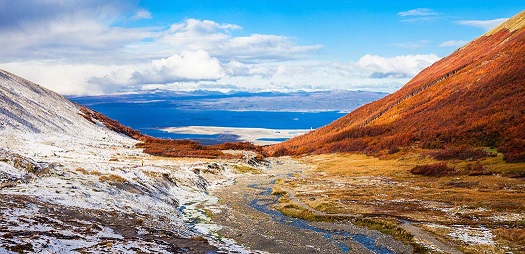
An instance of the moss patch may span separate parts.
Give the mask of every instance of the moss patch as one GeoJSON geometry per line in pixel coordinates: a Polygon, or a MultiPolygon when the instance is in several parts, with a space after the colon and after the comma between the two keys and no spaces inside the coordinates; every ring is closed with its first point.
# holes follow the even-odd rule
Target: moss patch
{"type": "Polygon", "coordinates": [[[244,174],[246,173],[257,174],[261,174],[261,170],[259,170],[259,169],[244,165],[235,165],[234,168],[237,172],[244,174]]]}

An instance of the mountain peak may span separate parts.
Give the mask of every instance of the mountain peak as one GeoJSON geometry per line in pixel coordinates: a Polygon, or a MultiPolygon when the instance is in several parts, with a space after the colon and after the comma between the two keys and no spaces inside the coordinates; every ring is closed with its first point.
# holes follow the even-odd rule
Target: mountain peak
{"type": "Polygon", "coordinates": [[[510,33],[511,32],[525,28],[525,10],[524,10],[509,19],[491,30],[484,35],[491,35],[503,29],[507,29],[510,33]]]}

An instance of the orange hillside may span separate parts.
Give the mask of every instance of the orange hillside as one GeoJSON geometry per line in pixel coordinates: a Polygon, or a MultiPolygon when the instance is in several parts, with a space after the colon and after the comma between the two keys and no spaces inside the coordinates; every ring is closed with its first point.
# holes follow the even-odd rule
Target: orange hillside
{"type": "Polygon", "coordinates": [[[467,145],[497,147],[499,151],[504,153],[507,161],[525,161],[525,10],[501,25],[437,62],[420,73],[398,91],[382,99],[366,105],[324,127],[307,134],[273,146],[267,147],[266,152],[272,155],[296,155],[310,153],[325,153],[358,151],[362,152],[375,153],[382,150],[411,146],[425,148],[443,148],[450,145],[467,145]]]}

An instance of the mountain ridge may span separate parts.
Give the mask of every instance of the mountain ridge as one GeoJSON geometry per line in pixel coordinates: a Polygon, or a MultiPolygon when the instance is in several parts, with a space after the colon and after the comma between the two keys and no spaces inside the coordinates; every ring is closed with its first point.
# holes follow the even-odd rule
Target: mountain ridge
{"type": "Polygon", "coordinates": [[[466,144],[476,146],[485,146],[498,147],[501,152],[523,156],[525,137],[516,130],[525,127],[522,99],[525,94],[525,68],[522,63],[525,62],[525,31],[524,26],[525,10],[499,26],[498,30],[494,30],[478,38],[422,71],[398,91],[379,100],[363,106],[330,124],[310,133],[273,146],[265,149],[269,154],[278,155],[286,154],[295,155],[310,153],[351,152],[356,151],[375,153],[397,147],[445,148],[445,146],[466,144]]]}
{"type": "Polygon", "coordinates": [[[241,92],[241,91],[225,93],[201,90],[189,92],[161,91],[116,95],[92,96],[82,96],[68,97],[68,99],[89,107],[96,105],[119,102],[120,103],[131,103],[152,104],[169,103],[170,106],[182,109],[194,109],[236,111],[266,111],[277,112],[281,111],[292,112],[308,112],[337,111],[350,112],[365,103],[379,99],[387,95],[387,93],[366,91],[350,91],[344,90],[322,91],[310,92],[300,91],[284,93],[282,92],[241,92]]]}
{"type": "Polygon", "coordinates": [[[61,135],[65,135],[77,137],[82,136],[98,139],[103,136],[114,136],[110,138],[121,138],[119,134],[110,132],[103,125],[87,121],[82,115],[81,106],[72,102],[60,95],[39,85],[24,79],[6,71],[0,69],[0,131],[8,132],[12,135],[28,134],[61,135]]]}
{"type": "Polygon", "coordinates": [[[524,10],[512,17],[508,20],[499,25],[492,29],[484,35],[489,35],[493,34],[498,31],[504,29],[506,29],[512,32],[516,30],[523,29],[525,26],[525,10],[524,10]]]}

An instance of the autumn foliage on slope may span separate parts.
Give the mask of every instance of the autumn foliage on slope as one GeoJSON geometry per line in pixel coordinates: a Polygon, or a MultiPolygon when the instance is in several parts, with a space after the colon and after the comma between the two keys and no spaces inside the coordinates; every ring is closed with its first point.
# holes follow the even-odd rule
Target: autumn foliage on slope
{"type": "Polygon", "coordinates": [[[436,149],[463,145],[495,147],[504,154],[507,161],[525,161],[525,10],[502,25],[451,54],[424,70],[398,91],[382,99],[366,105],[324,127],[282,143],[266,148],[266,152],[271,155],[297,155],[311,153],[358,152],[376,153],[382,150],[395,150],[399,147],[416,147],[436,149]]]}
{"type": "Polygon", "coordinates": [[[84,118],[93,123],[96,124],[96,120],[101,123],[109,129],[116,132],[123,134],[138,140],[149,136],[143,134],[139,131],[123,125],[117,121],[110,118],[100,113],[90,109],[84,106],[80,106],[80,113],[84,118]]]}
{"type": "Polygon", "coordinates": [[[237,155],[226,154],[221,151],[223,150],[247,150],[260,152],[262,151],[261,147],[252,144],[248,142],[234,142],[208,146],[202,146],[199,142],[188,140],[180,140],[162,139],[153,137],[143,134],[139,131],[123,125],[117,121],[110,118],[100,113],[83,106],[81,106],[80,110],[83,117],[95,124],[98,122],[102,124],[111,130],[128,136],[140,141],[142,142],[136,145],[139,148],[143,148],[145,153],[158,156],[171,157],[186,157],[209,158],[235,158],[240,157],[237,155]]]}
{"type": "Polygon", "coordinates": [[[261,148],[248,142],[242,142],[226,143],[217,145],[205,146],[196,141],[188,140],[176,140],[149,137],[145,138],[141,138],[142,143],[137,144],[137,148],[144,148],[144,152],[153,155],[167,157],[185,157],[208,158],[212,159],[215,158],[221,158],[225,159],[232,158],[242,158],[242,154],[235,155],[223,153],[222,150],[232,150],[261,151],[261,148]]]}

